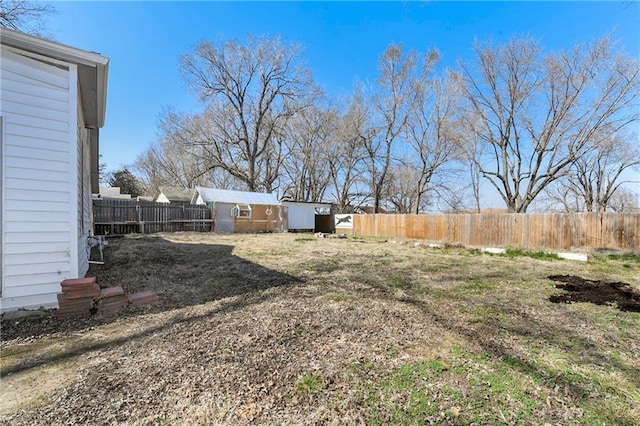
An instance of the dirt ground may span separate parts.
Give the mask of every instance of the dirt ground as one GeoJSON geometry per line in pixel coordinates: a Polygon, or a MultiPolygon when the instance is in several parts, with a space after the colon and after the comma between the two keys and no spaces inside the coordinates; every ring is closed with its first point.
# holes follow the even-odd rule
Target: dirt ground
{"type": "Polygon", "coordinates": [[[595,280],[589,280],[577,276],[563,275],[553,275],[548,278],[558,282],[563,282],[566,284],[559,284],[555,287],[568,292],[560,295],[554,295],[550,297],[550,301],[557,303],[588,302],[600,305],[604,305],[615,304],[621,311],[627,311],[640,312],[640,293],[635,292],[632,288],[630,284],[622,282],[610,282],[595,280]]]}
{"type": "Polygon", "coordinates": [[[225,236],[212,234],[180,233],[111,239],[105,251],[105,265],[91,268],[101,287],[123,286],[128,293],[154,288],[161,301],[145,308],[126,308],[117,313],[56,322],[51,316],[2,321],[1,422],[16,425],[51,424],[472,424],[573,424],[605,418],[616,423],[640,419],[640,376],[640,315],[621,311],[626,305],[616,299],[617,306],[553,303],[579,300],[559,293],[554,281],[585,287],[598,285],[631,292],[631,302],[638,303],[637,267],[623,268],[606,263],[590,265],[567,261],[548,261],[485,255],[468,249],[431,249],[420,243],[357,239],[315,239],[309,235],[278,234],[225,236]],[[591,375],[604,382],[604,364],[612,366],[616,382],[603,389],[591,375]],[[572,276],[557,276],[558,271],[569,272],[572,276]],[[581,376],[568,372],[575,367],[581,376]]]}

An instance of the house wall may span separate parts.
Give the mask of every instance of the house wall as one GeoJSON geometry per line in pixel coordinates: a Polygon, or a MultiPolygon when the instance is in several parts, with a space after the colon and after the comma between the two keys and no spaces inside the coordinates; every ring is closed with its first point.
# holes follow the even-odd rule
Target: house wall
{"type": "MultiPolygon", "coordinates": [[[[89,129],[85,128],[85,122],[82,113],[82,108],[78,108],[77,123],[77,142],[76,163],[77,175],[79,178],[77,181],[77,195],[78,215],[77,219],[78,233],[77,248],[78,246],[78,268],[77,277],[84,277],[88,271],[90,254],[88,244],[88,239],[92,230],[92,209],[93,207],[91,189],[90,160],[90,138],[89,129]]],[[[77,97],[79,105],[80,101],[79,88],[78,88],[77,97]]]]}
{"type": "Polygon", "coordinates": [[[75,66],[54,65],[20,55],[2,46],[0,106],[4,130],[3,144],[2,233],[2,296],[0,309],[4,311],[22,307],[57,306],[56,296],[61,280],[77,276],[77,246],[73,247],[78,235],[76,222],[71,220],[73,215],[77,216],[75,176],[76,172],[74,161],[77,155],[75,144],[77,97],[77,72],[75,66]]]}

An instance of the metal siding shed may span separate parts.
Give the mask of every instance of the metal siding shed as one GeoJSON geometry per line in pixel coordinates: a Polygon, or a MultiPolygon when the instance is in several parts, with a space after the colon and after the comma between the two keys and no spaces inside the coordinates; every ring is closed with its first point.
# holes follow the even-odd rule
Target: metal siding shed
{"type": "Polygon", "coordinates": [[[288,230],[315,230],[315,221],[316,209],[330,208],[332,204],[328,203],[300,202],[292,201],[282,201],[282,205],[288,207],[288,230]]]}

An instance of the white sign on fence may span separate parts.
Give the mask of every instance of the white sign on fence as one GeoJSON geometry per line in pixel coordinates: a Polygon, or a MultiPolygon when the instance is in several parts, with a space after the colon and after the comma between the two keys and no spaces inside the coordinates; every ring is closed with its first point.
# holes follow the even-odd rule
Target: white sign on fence
{"type": "Polygon", "coordinates": [[[353,215],[351,214],[336,214],[335,217],[335,227],[338,228],[346,228],[350,229],[353,228],[353,215]]]}

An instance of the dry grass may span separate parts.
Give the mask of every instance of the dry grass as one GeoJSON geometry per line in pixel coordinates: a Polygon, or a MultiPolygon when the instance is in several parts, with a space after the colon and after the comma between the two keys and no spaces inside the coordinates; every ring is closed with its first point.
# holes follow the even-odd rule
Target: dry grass
{"type": "Polygon", "coordinates": [[[387,242],[376,239],[310,239],[295,235],[221,235],[187,233],[113,239],[106,251],[106,265],[92,270],[101,285],[122,285],[129,292],[152,288],[160,294],[162,302],[144,309],[123,311],[118,315],[60,322],[49,319],[2,322],[2,420],[11,424],[319,424],[640,424],[640,315],[608,306],[551,303],[548,298],[559,291],[547,276],[562,273],[596,280],[629,282],[638,293],[640,264],[632,258],[603,258],[587,263],[514,256],[492,256],[465,249],[430,249],[411,243],[387,242]],[[17,401],[6,395],[30,396],[17,401]]]}

